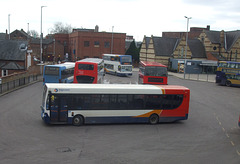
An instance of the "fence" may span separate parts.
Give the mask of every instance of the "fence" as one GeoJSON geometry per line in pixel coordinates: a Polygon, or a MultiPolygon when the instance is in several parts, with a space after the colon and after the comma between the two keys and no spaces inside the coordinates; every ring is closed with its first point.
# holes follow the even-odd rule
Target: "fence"
{"type": "Polygon", "coordinates": [[[27,84],[31,83],[35,81],[41,80],[42,78],[42,76],[40,75],[27,75],[29,76],[21,77],[20,77],[16,79],[4,82],[3,81],[0,85],[0,94],[2,94],[15,89],[21,86],[23,86],[27,84]]]}
{"type": "MultiPolygon", "coordinates": [[[[185,79],[192,80],[202,81],[211,82],[215,82],[216,75],[214,74],[185,74],[185,79]]],[[[169,72],[168,71],[169,75],[171,75],[184,79],[184,74],[182,73],[177,73],[169,72]]]]}

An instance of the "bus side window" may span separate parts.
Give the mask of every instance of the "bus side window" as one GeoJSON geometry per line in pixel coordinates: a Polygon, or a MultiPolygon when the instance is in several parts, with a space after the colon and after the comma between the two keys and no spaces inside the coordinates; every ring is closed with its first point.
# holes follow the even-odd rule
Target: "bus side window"
{"type": "Polygon", "coordinates": [[[127,95],[118,95],[118,103],[120,108],[123,109],[127,109],[128,107],[128,99],[127,95]]]}
{"type": "Polygon", "coordinates": [[[110,95],[109,100],[110,101],[109,106],[110,109],[118,109],[119,108],[119,104],[117,102],[117,95],[110,95]]]}
{"type": "Polygon", "coordinates": [[[133,102],[133,107],[136,109],[144,109],[144,95],[134,95],[133,102]]]}

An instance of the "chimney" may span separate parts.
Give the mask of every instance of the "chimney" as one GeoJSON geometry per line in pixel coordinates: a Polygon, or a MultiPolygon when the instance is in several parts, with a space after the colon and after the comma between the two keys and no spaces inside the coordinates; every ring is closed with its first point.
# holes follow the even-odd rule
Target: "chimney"
{"type": "Polygon", "coordinates": [[[210,25],[207,25],[207,31],[210,31],[210,25]]]}
{"type": "Polygon", "coordinates": [[[220,33],[220,44],[223,45],[224,45],[224,42],[225,38],[224,40],[225,34],[224,36],[225,33],[223,29],[220,33]]]}
{"type": "Polygon", "coordinates": [[[99,32],[99,26],[97,25],[96,24],[94,32],[99,32]]]}
{"type": "Polygon", "coordinates": [[[10,38],[9,37],[8,30],[6,28],[6,33],[5,38],[6,40],[10,38]]]}

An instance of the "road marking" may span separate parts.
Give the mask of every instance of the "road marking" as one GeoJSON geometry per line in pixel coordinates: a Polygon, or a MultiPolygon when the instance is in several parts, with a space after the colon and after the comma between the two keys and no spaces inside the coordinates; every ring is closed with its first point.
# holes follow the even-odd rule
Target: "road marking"
{"type": "Polygon", "coordinates": [[[240,153],[237,149],[236,151],[239,156],[240,156],[240,153]]]}
{"type": "Polygon", "coordinates": [[[235,146],[234,142],[232,141],[230,141],[233,147],[234,146],[235,146]]]}
{"type": "MultiPolygon", "coordinates": [[[[214,114],[216,119],[221,127],[227,138],[230,138],[229,134],[227,133],[225,128],[223,127],[221,122],[220,122],[219,118],[216,114],[215,112],[214,114]]],[[[234,147],[235,146],[234,142],[230,140],[231,145],[234,147]]],[[[240,153],[237,149],[236,152],[238,155],[239,157],[240,155],[240,153]]],[[[232,127],[231,130],[237,129],[236,128],[236,127],[232,127]]]]}
{"type": "Polygon", "coordinates": [[[226,132],[226,135],[229,139],[229,136],[226,132]]]}
{"type": "Polygon", "coordinates": [[[225,133],[225,128],[223,127],[222,128],[222,129],[225,133]]]}

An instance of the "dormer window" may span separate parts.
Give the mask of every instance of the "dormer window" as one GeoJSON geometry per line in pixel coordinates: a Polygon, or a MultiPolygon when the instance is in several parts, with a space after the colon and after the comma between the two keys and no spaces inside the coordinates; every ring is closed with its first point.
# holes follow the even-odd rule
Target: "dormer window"
{"type": "Polygon", "coordinates": [[[22,51],[26,51],[27,49],[27,45],[23,43],[21,45],[20,43],[19,49],[22,51]]]}

